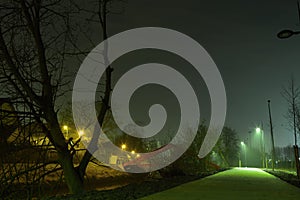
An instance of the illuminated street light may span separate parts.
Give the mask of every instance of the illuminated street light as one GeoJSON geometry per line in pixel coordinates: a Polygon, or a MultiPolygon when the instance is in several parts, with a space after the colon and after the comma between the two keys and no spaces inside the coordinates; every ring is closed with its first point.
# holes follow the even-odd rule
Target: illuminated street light
{"type": "Polygon", "coordinates": [[[256,133],[260,133],[261,131],[261,130],[258,126],[256,129],[256,133]]]}
{"type": "Polygon", "coordinates": [[[82,137],[84,135],[84,131],[82,130],[81,129],[78,133],[79,137],[82,137]]]}
{"type": "Polygon", "coordinates": [[[134,149],[132,152],[131,150],[131,154],[135,154],[135,153],[134,149]]]}
{"type": "Polygon", "coordinates": [[[246,168],[247,166],[247,158],[246,145],[243,141],[241,141],[241,145],[244,151],[245,157],[245,164],[244,164],[246,168]]]}
{"type": "Polygon", "coordinates": [[[281,39],[285,39],[289,38],[294,35],[300,34],[300,31],[285,30],[280,31],[277,35],[277,37],[281,39]]]}
{"type": "Polygon", "coordinates": [[[64,131],[66,131],[66,138],[69,138],[69,127],[66,125],[64,125],[63,128],[64,131]]]}
{"type": "Polygon", "coordinates": [[[126,148],[126,144],[122,144],[121,146],[122,150],[125,150],[126,148]]]}
{"type": "Polygon", "coordinates": [[[66,125],[64,125],[63,128],[65,131],[68,131],[68,126],[66,125]]]}
{"type": "Polygon", "coordinates": [[[265,149],[264,138],[264,134],[263,129],[262,129],[259,127],[256,128],[256,133],[259,134],[261,134],[261,142],[260,140],[261,145],[262,161],[262,168],[265,168],[267,164],[267,162],[265,160],[265,149]]]}

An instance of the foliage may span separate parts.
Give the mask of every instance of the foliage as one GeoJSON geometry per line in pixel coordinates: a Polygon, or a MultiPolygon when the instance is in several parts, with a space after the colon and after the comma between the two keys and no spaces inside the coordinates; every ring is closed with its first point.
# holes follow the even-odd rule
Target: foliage
{"type": "Polygon", "coordinates": [[[203,122],[199,127],[197,133],[193,142],[187,150],[180,158],[170,165],[160,171],[161,175],[165,176],[184,175],[196,175],[200,173],[200,172],[204,172],[208,170],[209,168],[210,160],[209,155],[204,158],[200,159],[198,156],[199,150],[206,134],[207,130],[207,128],[203,122]]]}
{"type": "Polygon", "coordinates": [[[229,127],[224,127],[221,135],[217,144],[215,148],[217,153],[220,155],[223,161],[222,165],[226,167],[232,166],[236,166],[238,162],[239,146],[239,141],[237,136],[237,132],[233,129],[229,127]]]}

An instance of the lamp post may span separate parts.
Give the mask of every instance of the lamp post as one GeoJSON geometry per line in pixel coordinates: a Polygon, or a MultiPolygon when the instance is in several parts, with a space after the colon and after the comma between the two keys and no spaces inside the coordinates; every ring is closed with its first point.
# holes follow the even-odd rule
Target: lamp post
{"type": "Polygon", "coordinates": [[[243,151],[244,149],[245,160],[245,164],[244,164],[246,168],[247,166],[247,156],[246,149],[246,145],[242,140],[241,144],[243,151]]]}
{"type": "MultiPolygon", "coordinates": [[[[273,130],[272,126],[272,122],[270,106],[270,100],[268,100],[269,113],[270,123],[271,134],[272,142],[272,169],[274,172],[275,149],[274,144],[273,130]]],[[[294,35],[300,34],[300,31],[286,30],[281,30],[277,35],[277,37],[281,39],[285,39],[290,37],[294,35]]],[[[294,150],[296,166],[297,176],[299,180],[300,178],[300,169],[299,156],[297,142],[296,143],[297,138],[295,135],[295,141],[294,150]]],[[[297,0],[297,4],[299,21],[300,23],[300,7],[299,0],[297,0]]],[[[294,131],[296,135],[296,130],[294,127],[294,131]]],[[[294,118],[294,126],[295,124],[295,116],[294,118]]]]}
{"type": "Polygon", "coordinates": [[[242,164],[241,166],[241,152],[238,153],[239,158],[238,163],[239,168],[241,168],[242,164]]]}
{"type": "Polygon", "coordinates": [[[265,148],[264,137],[264,133],[262,128],[258,127],[256,129],[256,134],[260,134],[261,138],[261,143],[260,141],[261,145],[262,161],[262,168],[265,168],[266,164],[265,159],[265,148]]]}
{"type": "Polygon", "coordinates": [[[285,39],[289,38],[294,35],[300,34],[300,31],[287,30],[284,30],[280,31],[277,35],[277,37],[281,39],[285,39]]]}
{"type": "Polygon", "coordinates": [[[270,126],[270,130],[272,145],[272,169],[274,172],[275,162],[275,146],[274,141],[273,126],[272,120],[271,109],[271,102],[272,101],[268,100],[268,108],[269,114],[270,126]]]}

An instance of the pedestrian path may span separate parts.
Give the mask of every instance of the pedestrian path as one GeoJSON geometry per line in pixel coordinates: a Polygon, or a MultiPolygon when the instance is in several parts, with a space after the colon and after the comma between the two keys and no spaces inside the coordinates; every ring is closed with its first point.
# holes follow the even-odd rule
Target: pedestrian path
{"type": "Polygon", "coordinates": [[[144,200],[182,200],[180,199],[189,200],[300,200],[300,189],[281,180],[259,169],[253,168],[234,168],[199,180],[184,184],[174,188],[158,193],[142,198],[144,200]]]}

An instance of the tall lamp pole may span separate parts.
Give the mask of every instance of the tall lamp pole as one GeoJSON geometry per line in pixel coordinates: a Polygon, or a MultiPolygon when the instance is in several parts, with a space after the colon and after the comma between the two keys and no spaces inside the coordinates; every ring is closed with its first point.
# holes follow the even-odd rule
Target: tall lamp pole
{"type": "Polygon", "coordinates": [[[261,148],[262,164],[262,168],[265,168],[266,167],[265,154],[265,148],[264,139],[263,124],[261,124],[261,128],[259,127],[256,128],[256,133],[259,134],[260,134],[261,140],[260,138],[261,148]]]}
{"type": "MultiPolygon", "coordinates": [[[[294,149],[295,159],[297,174],[298,179],[300,179],[300,166],[299,155],[299,151],[297,143],[297,138],[295,135],[295,142],[294,149]]],[[[281,39],[285,39],[291,37],[291,36],[300,34],[300,31],[286,30],[281,30],[277,35],[277,37],[281,39]]],[[[299,1],[297,1],[298,15],[299,18],[298,19],[300,23],[300,6],[299,1]]],[[[296,135],[295,122],[295,115],[294,118],[294,132],[296,135]]]]}
{"type": "Polygon", "coordinates": [[[263,154],[262,157],[263,155],[263,160],[264,168],[268,168],[265,166],[267,166],[266,161],[265,148],[265,144],[264,133],[263,122],[261,125],[262,129],[261,128],[262,137],[261,135],[262,138],[262,142],[263,154]]]}
{"type": "Polygon", "coordinates": [[[270,103],[271,103],[269,99],[268,101],[268,108],[269,112],[270,126],[271,139],[272,143],[272,170],[274,171],[275,153],[275,147],[274,142],[273,129],[272,118],[271,114],[271,110],[270,103]]]}
{"type": "Polygon", "coordinates": [[[246,145],[242,140],[241,144],[242,148],[244,151],[245,161],[244,165],[246,168],[248,164],[247,163],[247,154],[246,149],[247,151],[246,146],[246,145]]]}

